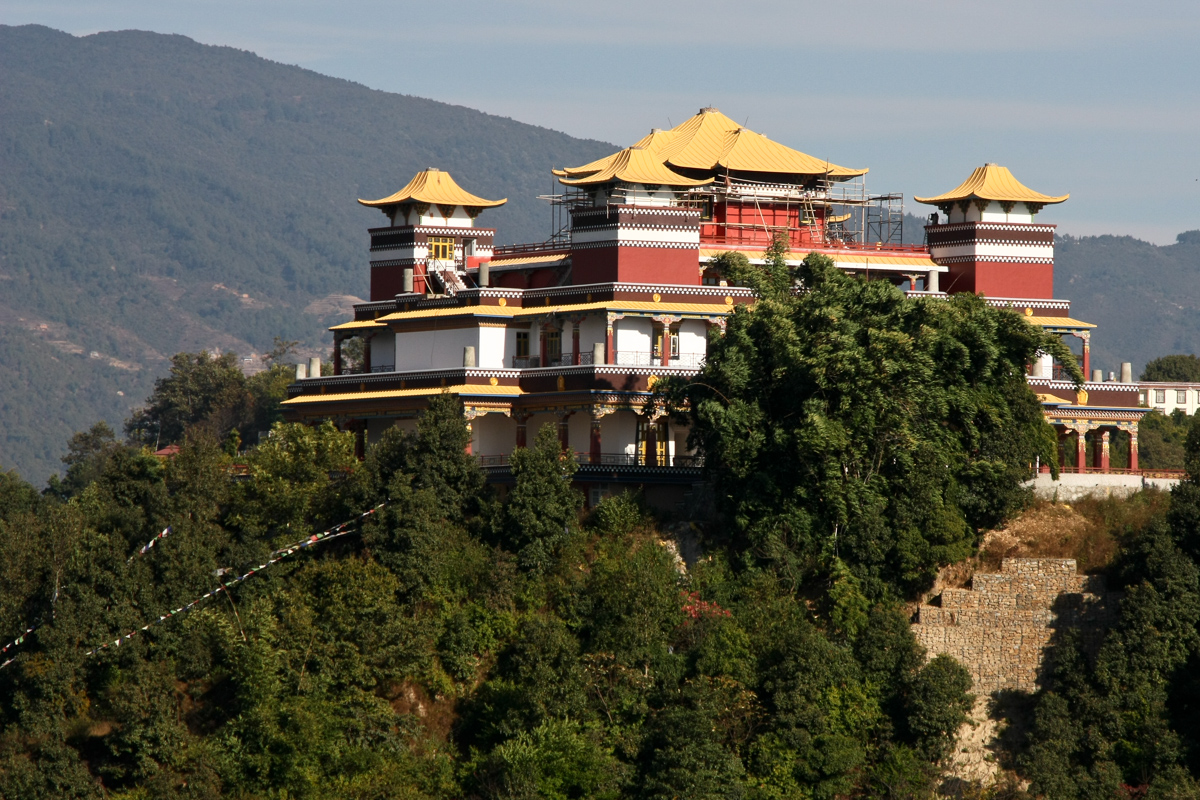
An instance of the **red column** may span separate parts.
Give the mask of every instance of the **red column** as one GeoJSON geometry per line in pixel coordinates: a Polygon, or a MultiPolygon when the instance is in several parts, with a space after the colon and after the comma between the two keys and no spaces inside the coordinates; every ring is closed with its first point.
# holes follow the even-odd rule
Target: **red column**
{"type": "Polygon", "coordinates": [[[602,460],[601,418],[598,416],[592,416],[591,420],[590,443],[589,451],[591,464],[600,464],[602,460]]]}
{"type": "Polygon", "coordinates": [[[521,413],[523,414],[514,414],[514,418],[516,422],[516,447],[523,448],[527,446],[527,422],[530,415],[521,413]]]}
{"type": "Polygon", "coordinates": [[[1136,426],[1130,433],[1130,444],[1129,467],[1132,470],[1138,470],[1138,436],[1136,426]]]}
{"type": "Polygon", "coordinates": [[[654,420],[651,419],[647,424],[647,432],[645,446],[645,466],[658,466],[657,441],[657,426],[654,420]]]}
{"type": "Polygon", "coordinates": [[[372,334],[368,334],[363,337],[363,372],[369,374],[371,371],[371,341],[374,335],[372,334]]]}
{"type": "Polygon", "coordinates": [[[664,323],[662,327],[661,361],[661,365],[665,367],[670,366],[670,324],[664,323]]]}
{"type": "Polygon", "coordinates": [[[343,339],[341,335],[335,333],[334,340],[333,363],[334,376],[340,376],[342,373],[342,356],[341,347],[343,339]]]}
{"type": "Polygon", "coordinates": [[[1087,472],[1087,464],[1086,441],[1085,433],[1082,431],[1077,432],[1077,472],[1082,474],[1087,472]]]}
{"type": "Polygon", "coordinates": [[[558,429],[560,445],[563,451],[567,451],[570,449],[569,444],[569,420],[570,414],[564,414],[559,418],[558,429]]]}
{"type": "Polygon", "coordinates": [[[572,340],[573,364],[578,365],[581,363],[580,354],[580,339],[579,322],[574,322],[572,329],[572,340]]]}
{"type": "Polygon", "coordinates": [[[614,363],[615,359],[614,350],[614,332],[611,320],[607,325],[606,330],[606,341],[605,362],[610,365],[614,363]]]}
{"type": "Polygon", "coordinates": [[[355,455],[357,459],[361,461],[365,459],[366,437],[366,429],[367,425],[366,420],[356,420],[352,423],[355,436],[355,455]]]}
{"type": "Polygon", "coordinates": [[[1102,432],[1101,445],[1101,461],[1100,468],[1102,472],[1107,473],[1110,469],[1110,431],[1106,430],[1102,432]]]}
{"type": "Polygon", "coordinates": [[[1086,380],[1091,381],[1090,358],[1090,343],[1088,338],[1083,339],[1082,362],[1082,369],[1086,380]]]}

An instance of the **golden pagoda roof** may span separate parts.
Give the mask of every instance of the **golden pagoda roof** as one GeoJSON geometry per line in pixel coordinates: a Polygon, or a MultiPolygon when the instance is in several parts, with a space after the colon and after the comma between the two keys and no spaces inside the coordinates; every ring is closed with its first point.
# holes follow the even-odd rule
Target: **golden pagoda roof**
{"type": "MultiPolygon", "coordinates": [[[[684,169],[714,170],[721,168],[738,171],[782,174],[825,175],[835,179],[847,179],[865,174],[869,170],[845,168],[814,157],[775,142],[740,125],[714,108],[704,108],[691,118],[669,130],[654,130],[635,145],[655,155],[668,166],[684,169]]],[[[608,167],[619,153],[582,166],[554,171],[555,175],[576,177],[597,173],[608,167]]]]}
{"type": "Polygon", "coordinates": [[[835,178],[848,178],[866,174],[866,169],[851,169],[832,164],[775,142],[764,136],[741,126],[716,109],[702,109],[699,113],[673,130],[676,134],[669,145],[662,150],[662,155],[669,164],[678,168],[713,169],[720,167],[738,171],[829,176],[835,178]]]}
{"type": "Polygon", "coordinates": [[[993,200],[1003,202],[1023,202],[1043,205],[1061,203],[1069,198],[1069,194],[1060,196],[1050,196],[1031,190],[1016,179],[1008,168],[992,163],[988,163],[983,166],[975,169],[969,178],[952,191],[933,197],[923,198],[914,196],[914,200],[923,204],[938,205],[972,199],[993,200]]]}
{"type": "MultiPolygon", "coordinates": [[[[620,156],[622,151],[618,152],[579,167],[573,167],[551,170],[554,175],[561,177],[581,177],[599,172],[607,167],[612,161],[620,156]]],[[[662,149],[670,142],[674,135],[673,131],[654,128],[649,134],[633,144],[632,147],[643,149],[655,154],[662,149]]]]}
{"type": "Polygon", "coordinates": [[[700,180],[691,179],[677,173],[664,164],[656,154],[640,147],[634,146],[621,151],[608,159],[603,168],[596,172],[577,178],[559,178],[560,183],[571,186],[579,186],[601,184],[613,181],[637,184],[652,184],[678,186],[699,186],[712,183],[712,178],[700,180]]]}
{"type": "Polygon", "coordinates": [[[506,203],[508,199],[488,200],[471,194],[462,189],[454,180],[449,173],[435,168],[430,168],[416,174],[405,187],[390,196],[376,200],[357,200],[361,205],[372,207],[390,206],[410,201],[434,204],[457,205],[481,207],[496,207],[506,203]]]}

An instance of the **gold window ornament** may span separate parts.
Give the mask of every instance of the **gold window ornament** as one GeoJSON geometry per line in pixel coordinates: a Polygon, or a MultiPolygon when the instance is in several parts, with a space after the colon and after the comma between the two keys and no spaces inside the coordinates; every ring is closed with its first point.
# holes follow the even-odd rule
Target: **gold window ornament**
{"type": "Polygon", "coordinates": [[[429,258],[433,260],[448,261],[454,260],[455,241],[453,237],[430,237],[428,241],[429,253],[429,258]]]}

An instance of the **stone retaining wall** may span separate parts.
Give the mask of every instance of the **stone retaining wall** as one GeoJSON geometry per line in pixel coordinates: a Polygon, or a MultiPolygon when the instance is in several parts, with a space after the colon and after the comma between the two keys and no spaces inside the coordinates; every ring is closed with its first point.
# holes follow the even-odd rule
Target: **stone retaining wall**
{"type": "Polygon", "coordinates": [[[1095,651],[1112,619],[1116,600],[1108,595],[1101,578],[1077,574],[1075,559],[1004,559],[1000,573],[978,573],[972,578],[971,589],[946,589],[931,604],[919,607],[911,630],[931,656],[944,653],[952,656],[970,670],[976,695],[985,695],[1004,689],[1036,691],[1045,650],[1057,633],[1069,627],[1082,630],[1085,649],[1095,651]]]}

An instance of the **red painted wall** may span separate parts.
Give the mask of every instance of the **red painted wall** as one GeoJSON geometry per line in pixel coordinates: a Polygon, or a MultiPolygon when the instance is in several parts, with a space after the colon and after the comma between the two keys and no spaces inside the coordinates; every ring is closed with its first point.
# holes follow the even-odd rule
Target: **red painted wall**
{"type": "MultiPolygon", "coordinates": [[[[390,300],[403,291],[403,275],[404,267],[398,266],[388,266],[384,267],[371,267],[370,301],[390,300]]],[[[425,276],[419,273],[425,268],[418,265],[414,279],[414,293],[425,293],[425,276]]]]}
{"type": "Polygon", "coordinates": [[[772,242],[774,229],[790,228],[790,242],[794,247],[822,240],[824,208],[814,208],[816,224],[801,226],[801,210],[797,204],[750,203],[720,203],[714,207],[712,222],[701,222],[701,242],[746,245],[765,248],[772,242]]]}
{"type": "Polygon", "coordinates": [[[971,291],[993,297],[1005,297],[1039,299],[1053,299],[1053,264],[1035,264],[980,262],[968,262],[948,265],[949,273],[941,278],[939,288],[949,293],[971,291]]]}
{"type": "Polygon", "coordinates": [[[576,285],[595,283],[620,282],[636,282],[683,285],[700,285],[698,252],[692,249],[619,247],[572,250],[572,283],[576,285]]]}

